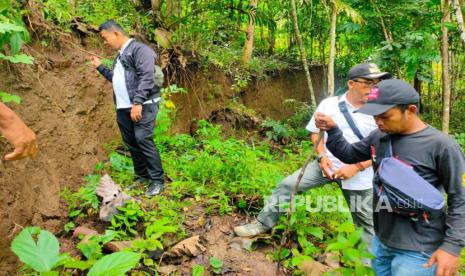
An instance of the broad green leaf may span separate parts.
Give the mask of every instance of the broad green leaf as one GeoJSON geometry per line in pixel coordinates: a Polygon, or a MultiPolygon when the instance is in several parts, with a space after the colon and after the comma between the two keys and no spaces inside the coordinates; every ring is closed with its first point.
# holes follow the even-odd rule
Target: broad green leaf
{"type": "Polygon", "coordinates": [[[352,248],[347,248],[343,249],[343,254],[346,259],[352,262],[355,262],[360,261],[360,254],[356,249],[352,248]]]}
{"type": "Polygon", "coordinates": [[[359,242],[361,238],[363,233],[363,229],[361,228],[359,228],[348,237],[349,244],[352,246],[354,246],[359,242]]]}
{"type": "Polygon", "coordinates": [[[332,243],[327,246],[326,251],[331,251],[340,250],[344,248],[346,248],[345,244],[337,242],[333,243],[332,243]]]}
{"type": "Polygon", "coordinates": [[[58,276],[59,274],[58,272],[54,271],[47,271],[49,272],[44,272],[40,273],[40,276],[58,276]]]}
{"type": "Polygon", "coordinates": [[[135,267],[138,263],[141,256],[137,253],[131,252],[118,252],[108,255],[104,256],[103,258],[96,262],[94,266],[89,270],[88,276],[105,276],[109,275],[116,276],[120,276],[125,275],[126,272],[135,267]]]}
{"type": "Polygon", "coordinates": [[[221,268],[223,264],[223,261],[215,257],[211,257],[209,260],[209,264],[214,268],[221,268]]]}
{"type": "Polygon", "coordinates": [[[74,269],[85,270],[90,268],[94,262],[95,261],[88,261],[76,260],[71,258],[62,264],[66,268],[70,268],[74,269]]]}
{"type": "Polygon", "coordinates": [[[13,32],[25,32],[25,28],[19,25],[7,22],[0,22],[0,33],[13,32]]]}
{"type": "Polygon", "coordinates": [[[195,264],[192,268],[192,276],[202,276],[204,273],[205,268],[201,265],[199,265],[195,264]]]}
{"type": "Polygon", "coordinates": [[[306,232],[320,239],[323,239],[323,232],[322,228],[318,227],[311,227],[307,229],[306,228],[306,232]]]}
{"type": "Polygon", "coordinates": [[[33,64],[33,57],[23,54],[16,55],[12,56],[6,56],[0,53],[0,59],[4,59],[9,61],[13,63],[20,63],[29,64],[33,64]]]}
{"type": "Polygon", "coordinates": [[[19,52],[23,44],[23,40],[20,33],[14,33],[10,38],[10,42],[11,52],[16,55],[20,53],[19,52]]]}
{"type": "Polygon", "coordinates": [[[4,92],[0,91],[0,98],[3,103],[13,102],[17,104],[20,104],[21,102],[21,98],[18,96],[9,94],[9,93],[4,92]]]}
{"type": "Polygon", "coordinates": [[[46,272],[51,270],[60,259],[59,254],[59,243],[56,237],[51,233],[45,230],[40,230],[40,228],[34,227],[27,227],[19,233],[17,237],[13,241],[11,247],[12,251],[17,255],[22,262],[28,265],[38,272],[46,272]],[[37,244],[33,237],[39,233],[37,244]]]}

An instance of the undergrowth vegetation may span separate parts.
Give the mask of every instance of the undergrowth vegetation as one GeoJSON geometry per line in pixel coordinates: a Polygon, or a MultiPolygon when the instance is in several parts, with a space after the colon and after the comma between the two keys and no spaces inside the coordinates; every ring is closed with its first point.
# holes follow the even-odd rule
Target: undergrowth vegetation
{"type": "MultiPolygon", "coordinates": [[[[39,270],[25,252],[40,253],[40,247],[46,240],[55,244],[55,238],[52,234],[34,229],[28,230],[26,250],[15,250],[15,244],[24,240],[25,233],[18,235],[13,245],[14,251],[26,265],[22,271],[66,271],[70,269],[93,270],[106,258],[115,254],[105,255],[103,248],[104,244],[113,241],[132,240],[132,246],[121,253],[136,253],[141,262],[126,268],[155,274],[158,266],[149,253],[158,250],[167,250],[170,246],[188,236],[183,224],[186,219],[186,210],[200,206],[206,215],[225,215],[239,212],[252,216],[262,207],[263,198],[268,195],[281,179],[301,166],[307,154],[312,152],[311,145],[308,139],[296,140],[278,148],[265,139],[258,137],[250,143],[234,138],[225,138],[220,127],[201,120],[194,136],[183,134],[170,134],[169,128],[175,116],[175,106],[169,99],[170,93],[165,93],[155,140],[162,156],[165,172],[171,182],[167,186],[166,192],[153,198],[142,197],[145,187],[132,185],[134,174],[131,160],[123,148],[114,145],[110,152],[108,160],[98,163],[93,174],[86,176],[86,183],[76,192],[65,190],[61,193],[69,208],[69,222],[64,226],[67,232],[82,224],[97,222],[100,201],[95,193],[101,176],[107,173],[135,199],[127,202],[108,224],[100,222],[106,229],[105,234],[81,241],[76,246],[83,256],[83,260],[57,254],[44,256],[50,264],[46,269],[39,270]],[[27,248],[35,243],[35,236],[39,249],[27,248]]],[[[353,224],[345,221],[350,218],[350,213],[328,213],[308,212],[305,205],[299,205],[292,215],[290,227],[292,235],[298,242],[298,248],[278,250],[277,244],[285,226],[284,220],[276,227],[271,242],[277,246],[273,257],[276,261],[280,254],[285,266],[298,272],[297,266],[302,261],[315,258],[318,254],[333,251],[345,266],[340,272],[370,272],[360,261],[360,257],[369,257],[363,243],[359,245],[361,230],[355,230],[353,224]]],[[[313,198],[324,195],[342,195],[335,185],[309,191],[306,196],[313,198]]],[[[211,259],[209,270],[216,271],[221,268],[221,260],[211,259]]],[[[122,256],[121,261],[125,262],[136,255],[122,256]]],[[[202,270],[196,265],[195,270],[202,270]]],[[[176,86],[171,90],[176,92],[176,86]]]]}

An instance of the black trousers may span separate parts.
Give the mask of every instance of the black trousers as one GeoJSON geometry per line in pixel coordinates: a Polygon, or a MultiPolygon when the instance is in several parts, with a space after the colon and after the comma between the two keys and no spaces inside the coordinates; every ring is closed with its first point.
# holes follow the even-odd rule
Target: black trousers
{"type": "Polygon", "coordinates": [[[138,122],[133,122],[130,116],[131,108],[117,109],[117,122],[124,142],[129,149],[133,162],[135,174],[160,183],[164,183],[164,174],[159,153],[154,143],[153,136],[155,121],[159,108],[159,103],[154,103],[150,104],[144,104],[142,110],[142,119],[138,122]]]}

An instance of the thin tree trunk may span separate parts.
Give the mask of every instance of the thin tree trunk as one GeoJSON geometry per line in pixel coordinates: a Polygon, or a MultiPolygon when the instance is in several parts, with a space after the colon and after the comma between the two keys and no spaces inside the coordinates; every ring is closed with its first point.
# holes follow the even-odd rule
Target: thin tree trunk
{"type": "Polygon", "coordinates": [[[422,83],[420,79],[418,77],[418,71],[415,75],[414,80],[414,87],[416,91],[417,91],[420,96],[419,109],[420,114],[423,113],[424,108],[423,107],[423,102],[422,87],[422,83]]]}
{"type": "Polygon", "coordinates": [[[328,94],[331,96],[335,95],[334,94],[334,68],[336,45],[336,36],[337,14],[337,9],[335,1],[331,1],[331,19],[330,40],[329,62],[328,65],[328,75],[327,73],[328,79],[327,78],[328,83],[328,94]]]}
{"type": "MultiPolygon", "coordinates": [[[[174,16],[178,18],[182,17],[181,16],[182,7],[181,0],[168,0],[166,5],[167,17],[174,16]]],[[[171,27],[173,29],[178,29],[179,27],[179,23],[174,23],[176,24],[172,24],[171,27]]]]}
{"type": "Polygon", "coordinates": [[[301,54],[301,58],[303,65],[305,73],[307,79],[307,83],[311,99],[311,103],[315,105],[316,107],[316,99],[309,70],[307,60],[305,49],[301,37],[298,25],[297,15],[296,8],[295,0],[290,0],[291,4],[291,11],[295,34],[297,41],[301,54]]]}
{"type": "Polygon", "coordinates": [[[236,27],[239,32],[241,30],[241,26],[242,20],[241,22],[242,16],[242,7],[243,5],[242,0],[240,0],[237,7],[237,16],[236,27]]]}
{"type": "Polygon", "coordinates": [[[451,3],[452,7],[454,10],[460,34],[460,37],[462,44],[465,50],[465,28],[463,16],[460,5],[458,1],[459,0],[451,0],[451,3]]]}
{"type": "MultiPolygon", "coordinates": [[[[377,15],[380,19],[380,21],[385,39],[391,46],[392,47],[393,42],[393,38],[391,32],[387,29],[383,16],[382,16],[380,11],[374,0],[371,0],[371,2],[377,14],[377,15]]],[[[393,62],[397,72],[397,77],[400,78],[402,77],[400,67],[396,58],[394,56],[393,61],[393,62]]]]}
{"type": "Polygon", "coordinates": [[[151,4],[152,10],[154,13],[159,13],[161,8],[162,0],[151,0],[151,4]]]}
{"type": "MultiPolygon", "coordinates": [[[[268,38],[267,36],[268,44],[268,55],[273,55],[274,51],[275,43],[275,30],[268,27],[268,38]]],[[[273,12],[271,3],[271,0],[267,0],[267,2],[268,14],[269,18],[273,18],[273,12]]]]}
{"type": "Polygon", "coordinates": [[[254,46],[254,37],[255,23],[255,19],[256,9],[258,4],[258,0],[251,0],[250,2],[251,10],[249,13],[249,21],[247,30],[246,35],[246,40],[244,46],[243,54],[242,59],[243,64],[248,65],[252,57],[252,54],[254,46]]]}
{"type": "Polygon", "coordinates": [[[449,133],[450,109],[450,93],[449,64],[449,57],[448,34],[448,30],[444,23],[450,22],[449,5],[449,0],[443,0],[443,6],[442,29],[441,49],[442,65],[442,77],[443,107],[442,130],[445,133],[449,133]]]}

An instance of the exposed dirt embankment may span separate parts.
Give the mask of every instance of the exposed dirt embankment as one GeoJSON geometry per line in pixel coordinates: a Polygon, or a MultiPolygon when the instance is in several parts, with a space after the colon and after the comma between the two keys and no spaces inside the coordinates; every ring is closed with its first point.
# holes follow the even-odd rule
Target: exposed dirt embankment
{"type": "MultiPolygon", "coordinates": [[[[60,191],[67,187],[75,191],[83,182],[83,176],[92,172],[96,163],[106,157],[104,145],[115,139],[120,139],[116,124],[110,84],[105,81],[88,63],[84,52],[71,49],[47,49],[37,46],[33,52],[37,61],[34,68],[18,66],[13,69],[5,64],[0,65],[2,69],[0,73],[0,91],[6,91],[21,96],[23,102],[19,105],[10,105],[37,134],[39,139],[40,155],[34,160],[26,160],[0,164],[0,275],[9,275],[16,269],[17,259],[9,250],[10,241],[24,226],[37,225],[56,233],[60,232],[66,219],[66,208],[60,197],[60,191]]],[[[173,131],[178,132],[189,132],[193,121],[197,118],[208,118],[213,111],[225,106],[233,98],[267,116],[277,119],[290,115],[290,111],[282,106],[283,99],[291,98],[306,102],[309,98],[303,73],[284,72],[276,77],[256,82],[252,88],[239,94],[231,92],[231,79],[214,70],[208,73],[202,72],[194,73],[188,86],[189,94],[173,97],[179,110],[173,131]]],[[[323,76],[321,66],[312,70],[316,90],[321,91],[323,76]]],[[[0,143],[0,154],[10,149],[4,141],[0,143]]],[[[101,50],[92,49],[98,53],[102,54],[101,50]]]]}
{"type": "MultiPolygon", "coordinates": [[[[37,56],[38,68],[17,67],[13,72],[3,64],[1,76],[0,91],[7,91],[22,97],[21,105],[9,104],[38,135],[40,152],[36,160],[25,160],[0,164],[0,274],[9,272],[16,260],[7,248],[12,237],[19,231],[21,226],[39,225],[55,232],[60,231],[66,214],[64,206],[60,200],[59,192],[65,187],[76,188],[82,183],[82,177],[92,171],[96,163],[105,157],[103,145],[118,137],[114,116],[112,99],[110,88],[85,61],[85,56],[79,52],[68,50],[58,54],[55,48],[53,51],[41,50],[37,56]]],[[[6,143],[0,145],[0,152],[7,152],[6,143]]]]}
{"type": "MultiPolygon", "coordinates": [[[[233,84],[230,78],[212,68],[211,70],[199,71],[193,74],[189,83],[181,85],[188,88],[189,93],[186,95],[177,95],[173,97],[174,101],[178,106],[177,115],[177,120],[173,129],[175,132],[190,132],[194,121],[199,118],[207,119],[215,111],[228,106],[233,101],[254,110],[258,114],[264,117],[269,117],[276,120],[287,118],[293,114],[294,110],[290,105],[283,104],[286,99],[294,99],[301,102],[310,102],[310,93],[309,95],[305,74],[301,71],[286,71],[276,72],[271,76],[264,79],[254,80],[248,88],[241,92],[234,92],[231,88],[233,84]]],[[[322,99],[326,80],[323,66],[316,65],[311,67],[311,75],[314,89],[318,100],[322,99]]]]}

